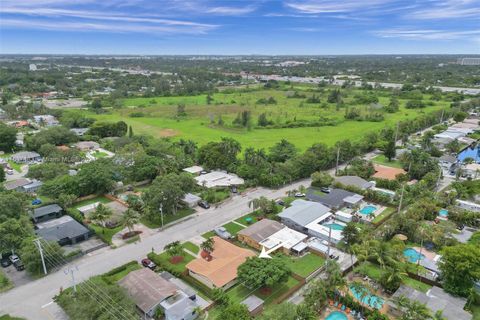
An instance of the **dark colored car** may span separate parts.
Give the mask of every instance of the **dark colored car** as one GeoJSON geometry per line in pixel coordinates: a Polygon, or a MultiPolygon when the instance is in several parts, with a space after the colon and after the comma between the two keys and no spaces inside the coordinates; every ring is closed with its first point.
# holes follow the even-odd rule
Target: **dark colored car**
{"type": "Polygon", "coordinates": [[[284,206],[285,206],[285,203],[283,199],[278,199],[274,201],[279,205],[284,206]]]}
{"type": "Polygon", "coordinates": [[[152,270],[154,270],[156,268],[156,264],[154,262],[147,258],[146,258],[142,260],[141,263],[143,266],[152,270]]]}
{"type": "Polygon", "coordinates": [[[24,270],[24,265],[22,261],[20,260],[16,260],[13,264],[17,271],[20,271],[24,270]]]}
{"type": "Polygon", "coordinates": [[[0,261],[0,265],[4,268],[5,268],[11,265],[11,262],[8,257],[4,257],[6,258],[2,258],[0,261]]]}
{"type": "Polygon", "coordinates": [[[209,209],[210,208],[210,204],[206,201],[204,200],[200,200],[198,203],[199,206],[205,209],[209,209]]]}
{"type": "Polygon", "coordinates": [[[236,186],[231,186],[231,192],[234,193],[238,193],[238,190],[236,186]]]}

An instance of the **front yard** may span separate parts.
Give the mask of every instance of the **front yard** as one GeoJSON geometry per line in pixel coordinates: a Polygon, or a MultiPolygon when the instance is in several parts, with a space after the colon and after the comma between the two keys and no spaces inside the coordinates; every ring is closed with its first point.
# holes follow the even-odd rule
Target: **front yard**
{"type": "Polygon", "coordinates": [[[388,159],[382,154],[381,154],[372,159],[372,162],[382,165],[397,168],[403,168],[403,167],[400,161],[396,160],[388,161],[388,159]]]}
{"type": "Polygon", "coordinates": [[[191,261],[196,258],[185,252],[183,256],[183,261],[178,263],[174,264],[170,261],[171,257],[167,252],[160,253],[162,254],[149,253],[147,257],[157,264],[158,267],[172,273],[176,274],[180,274],[186,270],[186,265],[191,261]]]}
{"type": "MultiPolygon", "coordinates": [[[[195,213],[195,210],[191,208],[183,208],[179,210],[178,210],[176,214],[175,215],[171,214],[164,214],[164,226],[168,224],[178,220],[186,217],[195,213]]],[[[160,213],[157,214],[154,219],[149,219],[146,217],[142,217],[140,221],[142,224],[151,229],[161,228],[162,224],[161,217],[160,213]]]]}

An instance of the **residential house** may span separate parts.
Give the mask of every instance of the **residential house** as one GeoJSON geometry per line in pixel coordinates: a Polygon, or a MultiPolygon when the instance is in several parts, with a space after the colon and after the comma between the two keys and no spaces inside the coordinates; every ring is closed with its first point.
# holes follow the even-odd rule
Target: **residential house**
{"type": "Polygon", "coordinates": [[[33,117],[35,122],[40,125],[50,126],[54,126],[59,124],[59,121],[52,115],[36,115],[34,116],[33,117]]]}
{"type": "Polygon", "coordinates": [[[82,141],[75,144],[75,147],[81,151],[94,151],[99,149],[100,148],[100,144],[96,142],[92,141],[82,141]]]}
{"type": "Polygon", "coordinates": [[[281,250],[284,254],[288,254],[292,253],[297,254],[301,254],[307,250],[308,248],[304,241],[308,238],[308,236],[300,232],[294,230],[287,227],[284,227],[259,243],[260,246],[265,249],[266,254],[267,254],[281,250]]]}
{"type": "Polygon", "coordinates": [[[225,290],[231,287],[236,283],[238,267],[248,259],[246,258],[255,256],[255,253],[246,249],[238,247],[216,236],[212,237],[214,241],[214,249],[209,260],[200,257],[190,262],[186,265],[189,275],[201,282],[210,288],[220,288],[225,290]]]}
{"type": "Polygon", "coordinates": [[[263,219],[242,230],[237,233],[237,239],[255,249],[260,250],[262,249],[260,243],[275,233],[279,231],[285,227],[285,226],[278,222],[273,220],[267,219],[263,219]]]}
{"type": "Polygon", "coordinates": [[[22,187],[22,191],[26,193],[36,193],[40,188],[43,184],[44,183],[38,180],[34,180],[29,184],[25,185],[22,187]]]}
{"type": "Polygon", "coordinates": [[[354,187],[359,189],[364,190],[372,188],[375,184],[357,176],[340,176],[335,178],[335,182],[343,185],[346,186],[354,187]]]}
{"type": "Polygon", "coordinates": [[[474,202],[462,200],[457,199],[456,202],[456,206],[462,209],[475,212],[480,212],[480,204],[478,204],[474,202]]]}
{"type": "Polygon", "coordinates": [[[201,199],[202,198],[198,196],[190,193],[187,193],[182,200],[183,203],[189,207],[192,208],[196,207],[201,199]]]}
{"type": "Polygon", "coordinates": [[[456,166],[458,162],[458,159],[453,155],[449,154],[445,154],[438,158],[439,165],[441,166],[441,167],[449,172],[450,172],[454,171],[456,166]]]}
{"type": "Polygon", "coordinates": [[[36,223],[42,222],[46,221],[61,217],[63,214],[63,209],[57,204],[51,204],[49,205],[48,205],[36,208],[31,212],[31,217],[35,224],[36,223]]]}
{"type": "Polygon", "coordinates": [[[43,222],[35,224],[35,233],[39,236],[48,241],[56,241],[60,245],[75,244],[82,241],[87,240],[91,234],[91,231],[68,215],[66,215],[59,218],[50,220],[43,222]]]}
{"type": "Polygon", "coordinates": [[[83,136],[88,132],[89,128],[71,128],[70,131],[71,131],[78,136],[81,137],[83,136]]]}
{"type": "Polygon", "coordinates": [[[17,163],[29,163],[34,162],[41,161],[41,155],[36,152],[27,151],[24,151],[13,154],[10,158],[17,163]]]}
{"type": "Polygon", "coordinates": [[[331,190],[329,194],[320,194],[311,189],[307,190],[307,199],[313,201],[317,202],[333,210],[338,210],[345,207],[352,208],[361,204],[363,200],[363,196],[352,192],[341,189],[336,188],[331,190]]]}
{"type": "Polygon", "coordinates": [[[226,187],[242,185],[244,184],[244,179],[241,178],[234,174],[229,173],[222,171],[212,171],[212,172],[202,175],[195,177],[198,185],[208,187],[206,188],[226,187]]]}
{"type": "Polygon", "coordinates": [[[4,186],[6,190],[10,191],[13,190],[19,192],[23,192],[23,187],[27,185],[31,184],[31,180],[26,178],[21,178],[19,179],[5,182],[4,186]]]}
{"type": "Polygon", "coordinates": [[[453,296],[447,293],[441,288],[434,286],[425,293],[421,292],[410,287],[409,286],[401,285],[393,295],[391,299],[387,303],[400,314],[402,313],[402,309],[394,303],[395,299],[403,296],[412,301],[416,301],[426,305],[433,313],[440,311],[443,317],[449,320],[471,320],[474,316],[463,309],[468,299],[453,296]]]}
{"type": "Polygon", "coordinates": [[[199,166],[193,166],[185,168],[182,170],[196,176],[200,175],[203,170],[204,170],[203,167],[199,166]]]}
{"type": "Polygon", "coordinates": [[[327,217],[331,213],[329,208],[322,204],[315,202],[298,199],[292,202],[290,207],[284,209],[278,216],[281,220],[283,224],[295,230],[306,233],[308,232],[306,225],[318,218],[327,217]]]}
{"type": "Polygon", "coordinates": [[[480,164],[476,163],[472,163],[464,165],[462,175],[463,176],[467,178],[474,179],[476,179],[480,177],[480,164]]]}
{"type": "Polygon", "coordinates": [[[198,307],[194,300],[173,283],[160,276],[153,271],[147,268],[132,271],[118,282],[120,286],[126,289],[127,293],[135,303],[137,307],[145,316],[153,317],[157,309],[161,308],[164,314],[165,320],[191,320],[197,318],[198,315],[195,308],[198,307]]]}

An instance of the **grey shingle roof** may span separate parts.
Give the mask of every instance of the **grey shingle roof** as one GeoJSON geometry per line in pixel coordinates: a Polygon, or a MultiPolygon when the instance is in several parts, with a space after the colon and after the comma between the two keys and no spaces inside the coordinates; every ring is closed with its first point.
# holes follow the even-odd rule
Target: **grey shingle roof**
{"type": "Polygon", "coordinates": [[[356,195],[355,193],[351,192],[341,189],[332,189],[330,193],[322,195],[316,193],[310,189],[307,193],[307,199],[320,203],[326,206],[331,208],[338,207],[342,206],[344,203],[344,199],[348,197],[356,195]]]}
{"type": "Polygon", "coordinates": [[[35,231],[37,235],[48,241],[59,241],[63,239],[72,239],[89,233],[90,231],[85,227],[69,216],[63,216],[60,218],[51,220],[41,223],[37,224],[38,229],[35,231]]]}
{"type": "Polygon", "coordinates": [[[283,210],[278,216],[284,219],[288,219],[294,222],[299,225],[304,226],[316,219],[324,215],[330,211],[330,209],[322,204],[315,202],[303,200],[296,200],[292,202],[291,206],[283,210]]]}
{"type": "Polygon", "coordinates": [[[263,305],[264,301],[254,295],[251,295],[241,302],[241,304],[247,306],[249,312],[251,312],[263,305]]]}
{"type": "Polygon", "coordinates": [[[35,218],[38,218],[52,213],[61,212],[63,209],[57,204],[53,204],[49,205],[37,208],[33,210],[33,214],[31,215],[35,218]]]}
{"type": "Polygon", "coordinates": [[[247,236],[251,238],[255,241],[260,242],[264,240],[273,234],[285,227],[279,222],[267,219],[263,219],[244,229],[238,232],[239,235],[247,236]]]}
{"type": "Polygon", "coordinates": [[[374,184],[360,177],[356,176],[340,176],[335,179],[335,181],[340,183],[346,186],[352,186],[363,189],[367,189],[373,186],[374,184]]]}

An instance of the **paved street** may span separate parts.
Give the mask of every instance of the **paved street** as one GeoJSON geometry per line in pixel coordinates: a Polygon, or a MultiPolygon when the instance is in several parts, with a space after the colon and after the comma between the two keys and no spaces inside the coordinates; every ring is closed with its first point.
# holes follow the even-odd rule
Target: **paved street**
{"type": "MultiPolygon", "coordinates": [[[[310,185],[310,180],[302,180],[286,187],[276,190],[260,188],[251,191],[243,195],[234,196],[231,200],[219,207],[204,211],[198,214],[193,218],[171,227],[137,243],[128,245],[115,249],[102,249],[74,261],[78,269],[75,275],[78,283],[92,276],[104,273],[118,266],[135,259],[140,259],[153,249],[159,253],[167,243],[178,240],[182,241],[203,233],[229,221],[237,218],[251,211],[248,206],[248,202],[253,199],[262,196],[272,199],[284,196],[287,191],[296,188],[302,185],[306,186],[310,185]]],[[[11,290],[0,295],[0,314],[7,313],[33,320],[62,319],[64,315],[56,304],[51,303],[53,296],[59,292],[60,288],[66,288],[72,285],[70,275],[65,275],[64,270],[60,270],[47,276],[11,290]]]]}

